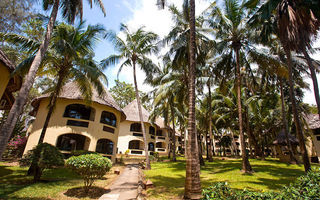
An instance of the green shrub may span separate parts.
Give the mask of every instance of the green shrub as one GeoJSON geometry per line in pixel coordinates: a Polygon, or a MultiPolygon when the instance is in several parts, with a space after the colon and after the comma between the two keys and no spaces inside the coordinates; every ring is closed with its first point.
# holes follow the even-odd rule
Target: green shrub
{"type": "Polygon", "coordinates": [[[71,156],[77,156],[89,154],[99,154],[99,153],[91,151],[85,150],[74,150],[72,151],[71,152],[71,156]]]}
{"type": "Polygon", "coordinates": [[[153,156],[158,159],[159,157],[159,152],[154,152],[153,156]]]}
{"type": "Polygon", "coordinates": [[[47,169],[59,166],[63,166],[64,164],[63,154],[54,146],[50,144],[46,143],[41,143],[36,146],[36,147],[29,151],[27,153],[19,162],[21,166],[30,166],[32,173],[34,176],[34,180],[36,181],[40,180],[40,178],[44,169],[47,169]]]}
{"type": "Polygon", "coordinates": [[[284,188],[279,196],[282,198],[293,199],[320,199],[320,169],[315,169],[311,171],[310,171],[305,175],[298,178],[294,183],[290,184],[290,186],[284,188]]]}
{"type": "Polygon", "coordinates": [[[101,178],[109,171],[112,166],[112,164],[110,160],[98,154],[85,154],[87,155],[74,156],[67,159],[66,163],[67,167],[71,168],[73,170],[78,174],[84,179],[84,184],[86,192],[87,192],[92,185],[95,179],[97,179],[101,178]]]}
{"type": "Polygon", "coordinates": [[[213,200],[211,199],[220,200],[231,200],[235,199],[234,190],[232,190],[229,186],[227,182],[219,182],[203,190],[203,199],[206,200],[213,200]]]}
{"type": "Polygon", "coordinates": [[[320,169],[316,169],[308,172],[306,175],[300,177],[293,183],[288,186],[283,188],[279,193],[273,192],[254,192],[246,190],[247,189],[241,190],[237,190],[231,189],[227,183],[217,183],[203,190],[203,200],[224,200],[222,199],[231,200],[275,200],[273,199],[282,200],[290,200],[294,199],[298,200],[302,200],[309,199],[307,200],[316,199],[320,199],[320,169]]]}

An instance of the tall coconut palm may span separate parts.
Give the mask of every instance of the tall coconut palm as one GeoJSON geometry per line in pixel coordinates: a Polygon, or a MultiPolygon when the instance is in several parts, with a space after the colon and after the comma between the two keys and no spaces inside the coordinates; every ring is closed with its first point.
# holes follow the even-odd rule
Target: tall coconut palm
{"type": "MultiPolygon", "coordinates": [[[[293,0],[282,0],[276,1],[272,0],[268,0],[261,5],[253,17],[255,19],[259,19],[256,21],[267,21],[274,20],[277,25],[277,29],[276,34],[279,38],[286,55],[286,59],[288,68],[288,75],[290,88],[289,92],[297,135],[299,140],[299,144],[302,155],[305,171],[309,171],[311,168],[305,144],[299,113],[299,109],[296,101],[294,88],[293,65],[291,51],[302,52],[308,57],[306,54],[306,49],[310,48],[311,36],[315,35],[320,25],[314,17],[312,10],[319,8],[319,2],[315,1],[316,5],[310,6],[311,1],[293,0]]],[[[250,0],[251,7],[255,7],[261,2],[256,0],[250,0]]],[[[314,76],[316,75],[312,71],[313,66],[309,58],[307,58],[311,72],[314,76]]],[[[319,89],[314,92],[318,93],[319,89]]],[[[316,87],[317,84],[314,82],[316,87]]]]}
{"type": "Polygon", "coordinates": [[[123,60],[124,60],[121,64],[118,73],[119,74],[124,66],[133,67],[133,74],[137,103],[138,105],[139,117],[141,124],[143,134],[144,142],[144,147],[146,159],[146,169],[151,169],[149,157],[148,152],[148,145],[147,141],[145,128],[143,120],[141,104],[137,82],[136,71],[136,64],[146,73],[147,77],[152,75],[152,74],[156,73],[157,68],[147,56],[153,53],[158,53],[158,46],[154,43],[158,40],[158,36],[154,33],[145,31],[144,27],[140,27],[137,31],[131,33],[129,29],[125,24],[121,24],[120,31],[124,34],[125,40],[118,36],[114,33],[110,32],[105,36],[112,41],[116,50],[121,53],[117,55],[111,55],[107,58],[101,61],[103,66],[107,66],[116,64],[123,60]]]}
{"type": "MultiPolygon", "coordinates": [[[[93,50],[95,42],[98,41],[98,36],[103,33],[104,28],[98,25],[94,26],[89,25],[85,31],[84,26],[84,22],[75,27],[63,23],[58,25],[54,28],[52,37],[48,49],[47,53],[42,62],[42,68],[44,68],[42,73],[56,78],[53,88],[50,88],[51,92],[48,108],[48,112],[38,143],[42,143],[52,114],[54,110],[57,98],[64,84],[72,79],[76,82],[86,98],[89,101],[92,93],[91,83],[98,91],[100,95],[103,91],[103,87],[100,80],[107,81],[106,77],[103,73],[101,68],[93,61],[92,56],[94,54],[93,50]]],[[[7,38],[11,37],[15,43],[25,43],[24,38],[13,34],[9,34],[4,36],[7,38]],[[18,40],[14,40],[15,37],[18,40]]],[[[28,71],[29,65],[26,64],[29,62],[24,62],[16,68],[16,72],[23,71],[28,71]]],[[[31,45],[30,49],[36,48],[36,41],[32,42],[29,41],[31,45]]],[[[32,58],[27,58],[27,60],[32,60],[32,58]]]]}
{"type": "Polygon", "coordinates": [[[189,44],[189,103],[188,126],[188,141],[186,149],[187,160],[186,161],[186,171],[185,190],[184,195],[185,199],[200,199],[202,195],[201,194],[200,169],[198,153],[198,146],[196,129],[195,108],[195,84],[196,76],[195,78],[196,60],[196,32],[195,25],[196,21],[195,14],[195,0],[189,0],[189,25],[190,29],[189,44]]]}
{"type": "MultiPolygon", "coordinates": [[[[52,6],[52,9],[45,36],[34,58],[28,73],[25,77],[24,81],[16,99],[9,113],[8,117],[6,121],[0,128],[1,135],[0,136],[0,159],[5,149],[8,141],[13,130],[19,116],[22,111],[23,107],[26,102],[29,92],[34,82],[36,74],[46,52],[48,48],[50,40],[52,35],[53,27],[55,23],[59,8],[61,6],[62,15],[68,22],[73,23],[76,17],[80,16],[81,21],[82,20],[83,12],[83,1],[81,0],[78,1],[68,0],[59,1],[61,0],[43,0],[43,6],[44,10],[49,10],[52,6]]],[[[95,3],[99,5],[105,15],[105,10],[103,5],[102,0],[94,0],[95,3]]],[[[88,0],[88,1],[92,7],[93,0],[88,0]]]]}
{"type": "Polygon", "coordinates": [[[216,38],[222,41],[218,45],[232,50],[232,53],[229,57],[234,53],[235,59],[234,57],[236,72],[236,82],[235,82],[237,94],[238,117],[239,123],[239,131],[241,147],[242,157],[242,171],[247,173],[252,171],[246,152],[246,148],[244,135],[243,130],[242,108],[241,97],[241,80],[242,78],[240,65],[244,63],[241,58],[245,48],[246,50],[250,45],[250,33],[247,28],[246,23],[248,19],[248,13],[244,6],[244,2],[240,5],[237,0],[224,0],[224,9],[222,10],[213,3],[211,7],[211,14],[212,18],[211,25],[216,32],[216,38]]]}
{"type": "MultiPolygon", "coordinates": [[[[196,29],[195,4],[195,0],[185,0],[184,3],[188,9],[186,9],[189,19],[190,36],[189,37],[189,84],[189,103],[188,126],[188,142],[186,148],[186,154],[187,158],[186,163],[186,175],[185,186],[184,199],[200,199],[202,195],[201,194],[200,169],[198,154],[198,149],[196,129],[195,110],[195,79],[196,57],[196,29]]],[[[157,0],[157,1],[161,7],[164,7],[166,0],[157,0]]]]}

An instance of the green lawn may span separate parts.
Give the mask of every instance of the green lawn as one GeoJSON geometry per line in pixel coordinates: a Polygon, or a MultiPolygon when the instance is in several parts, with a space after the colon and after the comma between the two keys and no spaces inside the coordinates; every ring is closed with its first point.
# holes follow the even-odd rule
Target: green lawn
{"type": "Polygon", "coordinates": [[[64,168],[45,170],[42,177],[42,181],[38,183],[33,183],[33,176],[26,176],[27,168],[23,167],[15,166],[6,166],[4,162],[0,162],[0,199],[17,199],[40,200],[59,199],[63,200],[68,199],[96,199],[100,197],[106,190],[111,181],[117,176],[112,173],[112,169],[109,173],[107,173],[103,180],[97,180],[94,185],[93,191],[89,194],[84,194],[82,189],[83,183],[82,179],[70,170],[64,168]]]}
{"type": "MultiPolygon", "coordinates": [[[[264,161],[252,159],[250,161],[251,164],[255,173],[250,175],[245,175],[240,172],[241,164],[241,160],[237,159],[227,160],[222,160],[216,159],[211,163],[206,162],[206,166],[201,167],[201,179],[202,187],[207,187],[211,184],[217,182],[228,182],[232,188],[239,189],[247,188],[248,190],[265,191],[278,191],[285,185],[287,185],[293,181],[298,177],[304,174],[303,165],[290,165],[276,161],[278,160],[268,159],[264,161]]],[[[147,191],[148,199],[177,199],[183,195],[185,175],[185,164],[184,160],[180,158],[178,162],[175,163],[171,162],[164,162],[152,163],[152,170],[148,171],[145,171],[146,177],[152,181],[155,187],[147,191]]]]}

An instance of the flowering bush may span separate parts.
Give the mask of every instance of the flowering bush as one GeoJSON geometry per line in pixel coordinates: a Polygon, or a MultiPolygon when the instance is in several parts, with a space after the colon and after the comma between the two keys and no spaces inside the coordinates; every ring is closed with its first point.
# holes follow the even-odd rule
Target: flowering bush
{"type": "Polygon", "coordinates": [[[17,158],[22,156],[27,140],[28,139],[24,136],[16,135],[18,136],[13,137],[9,142],[7,148],[7,153],[6,157],[11,158],[17,158]]]}

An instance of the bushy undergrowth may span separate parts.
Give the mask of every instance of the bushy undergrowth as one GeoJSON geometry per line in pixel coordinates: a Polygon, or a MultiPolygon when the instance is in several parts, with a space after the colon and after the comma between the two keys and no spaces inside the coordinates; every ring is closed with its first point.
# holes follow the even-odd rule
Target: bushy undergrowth
{"type": "Polygon", "coordinates": [[[315,169],[310,171],[305,175],[300,177],[293,183],[288,186],[284,187],[280,192],[256,192],[245,190],[247,189],[241,190],[237,190],[233,189],[225,182],[220,182],[213,185],[203,190],[203,200],[275,200],[273,199],[280,200],[290,200],[294,199],[299,200],[303,200],[320,199],[320,169],[315,169]]]}
{"type": "Polygon", "coordinates": [[[36,147],[29,151],[27,153],[18,163],[22,166],[31,166],[31,170],[35,181],[39,181],[42,174],[43,170],[59,166],[63,166],[64,164],[63,154],[54,146],[50,144],[46,143],[41,143],[36,146],[36,147]]]}
{"type": "Polygon", "coordinates": [[[84,154],[86,155],[74,156],[69,158],[66,162],[67,167],[71,168],[73,170],[78,174],[84,179],[85,190],[88,191],[89,189],[92,185],[95,179],[97,179],[101,178],[109,171],[112,166],[112,162],[109,159],[102,156],[98,154],[84,154]]]}

